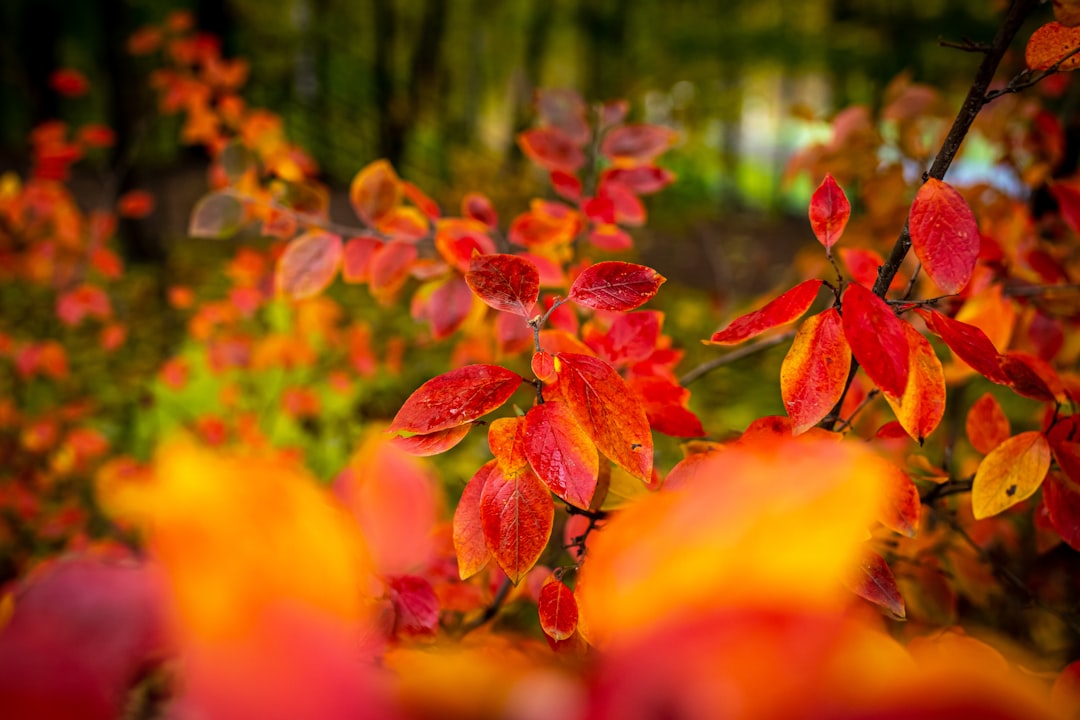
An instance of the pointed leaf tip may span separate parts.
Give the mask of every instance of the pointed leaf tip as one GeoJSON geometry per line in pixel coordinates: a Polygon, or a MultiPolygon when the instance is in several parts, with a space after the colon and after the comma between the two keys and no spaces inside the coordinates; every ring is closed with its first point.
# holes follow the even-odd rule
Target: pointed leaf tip
{"type": "Polygon", "coordinates": [[[851,213],[851,206],[846,195],[831,174],[826,174],[825,178],[812,195],[809,207],[809,218],[813,232],[821,244],[831,253],[831,249],[843,233],[851,213]]]}
{"type": "Polygon", "coordinates": [[[581,272],[570,288],[569,299],[593,309],[612,311],[626,311],[635,309],[655,296],[660,286],[667,279],[651,268],[631,263],[616,261],[605,261],[594,264],[581,272]]]}

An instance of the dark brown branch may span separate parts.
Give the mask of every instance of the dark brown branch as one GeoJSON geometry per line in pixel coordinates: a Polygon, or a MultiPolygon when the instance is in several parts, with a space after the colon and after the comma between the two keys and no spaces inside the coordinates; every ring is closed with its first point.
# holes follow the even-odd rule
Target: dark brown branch
{"type": "Polygon", "coordinates": [[[991,46],[984,43],[975,42],[966,37],[958,42],[939,39],[938,44],[942,47],[960,50],[965,52],[986,53],[990,52],[991,46]]]}
{"type": "Polygon", "coordinates": [[[987,93],[984,99],[985,104],[1006,94],[1016,93],[1034,86],[1046,78],[1058,72],[1062,64],[1080,52],[1080,45],[1069,52],[1048,68],[1037,72],[1027,69],[1023,71],[1009,81],[1005,88],[987,93]]]}
{"type": "Polygon", "coordinates": [[[459,630],[460,634],[464,635],[481,627],[492,620],[499,613],[514,584],[507,577],[500,586],[492,601],[484,610],[481,615],[462,625],[459,630]]]}
{"type": "Polygon", "coordinates": [[[969,477],[961,480],[952,480],[932,486],[926,493],[920,495],[920,500],[922,504],[927,505],[932,503],[941,498],[970,491],[972,487],[973,477],[969,477]]]}

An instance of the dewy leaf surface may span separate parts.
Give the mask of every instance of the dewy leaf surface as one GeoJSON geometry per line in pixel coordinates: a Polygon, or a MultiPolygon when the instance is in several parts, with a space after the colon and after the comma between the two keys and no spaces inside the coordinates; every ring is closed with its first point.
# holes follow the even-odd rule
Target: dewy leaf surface
{"type": "Polygon", "coordinates": [[[313,229],[290,242],[277,262],[276,283],[278,289],[290,298],[299,299],[315,296],[329,286],[341,265],[343,256],[343,244],[339,236],[313,229]]]}
{"type": "Polygon", "coordinates": [[[482,494],[489,475],[497,466],[493,459],[482,466],[466,484],[454,514],[452,526],[452,537],[458,562],[459,576],[462,581],[474,575],[485,567],[490,557],[490,552],[484,535],[480,507],[482,494]]]}
{"type": "Polygon", "coordinates": [[[459,368],[427,381],[408,398],[393,420],[388,431],[399,433],[426,434],[468,423],[499,407],[509,398],[522,382],[520,375],[499,366],[478,364],[459,368]]]}
{"type": "Polygon", "coordinates": [[[933,281],[947,294],[956,294],[967,285],[973,271],[980,247],[979,229],[973,213],[959,192],[945,182],[930,177],[920,188],[912,204],[909,219],[909,229],[914,252],[933,281]]]}
{"type": "Polygon", "coordinates": [[[902,394],[896,395],[885,390],[884,395],[901,425],[912,438],[921,444],[939,424],[944,416],[946,396],[946,386],[943,368],[929,341],[911,325],[901,321],[901,327],[906,337],[906,342],[910,349],[909,361],[910,365],[907,383],[902,394]]]}
{"type": "Polygon", "coordinates": [[[572,592],[566,585],[552,577],[541,588],[538,600],[538,613],[542,629],[546,635],[556,641],[561,641],[570,637],[576,630],[578,619],[577,604],[572,592]]]}
{"type": "Polygon", "coordinates": [[[792,434],[798,435],[808,430],[824,418],[840,399],[850,369],[851,353],[843,331],[841,317],[833,307],[805,321],[799,329],[781,367],[781,392],[785,407],[792,422],[792,434]]]}
{"type": "Polygon", "coordinates": [[[533,306],[538,298],[540,277],[537,269],[533,263],[526,259],[508,254],[493,254],[489,255],[477,255],[472,258],[466,280],[473,293],[488,305],[498,310],[512,313],[528,319],[533,306]]]}
{"type": "Polygon", "coordinates": [[[709,343],[727,345],[740,343],[778,326],[792,322],[802,316],[810,307],[816,298],[822,284],[820,279],[812,279],[803,282],[780,295],[758,310],[746,314],[736,319],[725,329],[714,333],[709,343]]]}
{"type": "Polygon", "coordinates": [[[825,178],[812,195],[809,207],[809,218],[813,232],[817,238],[830,254],[832,247],[843,233],[851,213],[851,207],[846,195],[830,174],[826,174],[825,178]]]}
{"type": "Polygon", "coordinates": [[[884,301],[868,289],[858,284],[850,284],[844,293],[842,304],[842,322],[845,336],[853,354],[868,375],[885,393],[898,396],[903,394],[908,383],[910,356],[908,341],[904,328],[905,323],[899,319],[884,301]]]}
{"type": "Polygon", "coordinates": [[[525,434],[524,449],[529,462],[539,478],[559,497],[580,508],[588,509],[597,485],[599,462],[596,447],[575,420],[574,415],[564,402],[549,401],[531,408],[525,418],[525,434]]]}
{"type": "Polygon", "coordinates": [[[653,442],[647,417],[632,390],[618,373],[604,361],[594,357],[573,353],[556,353],[555,365],[561,389],[567,405],[580,426],[606,456],[643,482],[650,482],[653,457],[653,442]]]}
{"type": "Polygon", "coordinates": [[[500,418],[493,421],[489,427],[488,434],[489,447],[503,475],[508,478],[514,476],[528,466],[529,462],[526,453],[525,441],[526,437],[526,424],[524,416],[523,417],[500,418]]]}
{"type": "Polygon", "coordinates": [[[656,295],[659,287],[666,279],[651,268],[631,263],[616,261],[607,261],[594,264],[582,271],[570,288],[569,299],[593,309],[615,311],[627,311],[638,307],[656,295]]]}
{"type": "Polygon", "coordinates": [[[1013,436],[1002,443],[984,458],[977,469],[972,487],[972,506],[975,519],[981,519],[995,515],[1033,495],[1045,478],[1049,469],[1051,456],[1049,444],[1041,432],[1029,431],[1013,436]]]}
{"type": "Polygon", "coordinates": [[[492,555],[511,581],[516,585],[536,563],[546,546],[551,534],[554,514],[554,505],[549,491],[530,469],[510,479],[505,478],[497,466],[491,470],[481,494],[480,512],[484,536],[492,555]]]}

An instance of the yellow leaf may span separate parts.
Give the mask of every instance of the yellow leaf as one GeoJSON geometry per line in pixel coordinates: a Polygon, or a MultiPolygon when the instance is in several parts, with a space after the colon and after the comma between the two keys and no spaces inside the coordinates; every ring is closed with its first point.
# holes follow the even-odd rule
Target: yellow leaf
{"type": "Polygon", "coordinates": [[[1039,488],[1049,469],[1051,456],[1048,442],[1040,432],[1030,431],[1013,436],[1002,443],[984,458],[976,472],[972,488],[972,505],[975,518],[980,519],[995,515],[1031,496],[1039,488]]]}

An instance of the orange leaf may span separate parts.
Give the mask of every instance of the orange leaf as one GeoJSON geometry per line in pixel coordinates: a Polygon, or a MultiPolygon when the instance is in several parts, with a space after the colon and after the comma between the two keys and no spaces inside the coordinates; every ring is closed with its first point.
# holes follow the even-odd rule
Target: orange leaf
{"type": "Polygon", "coordinates": [[[388,432],[420,434],[426,434],[468,423],[504,404],[523,381],[519,375],[499,366],[479,364],[456,369],[427,381],[408,398],[396,415],[388,432]]]}
{"type": "Polygon", "coordinates": [[[568,299],[594,309],[614,311],[628,311],[640,306],[653,297],[666,279],[652,268],[631,263],[615,261],[605,261],[590,266],[580,273],[570,288],[568,299]]]}
{"type": "Polygon", "coordinates": [[[476,220],[461,218],[447,218],[439,221],[436,226],[435,241],[436,249],[445,261],[463,274],[467,273],[473,256],[478,253],[484,255],[496,253],[495,245],[487,233],[488,229],[484,224],[476,220]]]}
{"type": "Polygon", "coordinates": [[[911,324],[900,321],[909,349],[910,370],[904,392],[898,396],[885,390],[884,396],[906,432],[915,440],[921,444],[939,424],[944,414],[946,395],[946,388],[943,368],[930,343],[911,324]]]}
{"type": "Polygon", "coordinates": [[[879,463],[881,467],[881,476],[885,482],[886,503],[879,519],[884,526],[907,537],[914,537],[917,531],[921,509],[921,501],[917,487],[908,474],[892,463],[883,459],[879,463]]]}
{"type": "Polygon", "coordinates": [[[560,352],[555,355],[555,367],[563,395],[577,422],[601,452],[633,476],[646,483],[650,482],[653,458],[653,442],[646,414],[626,382],[609,364],[597,358],[581,354],[560,352]]]}
{"type": "Polygon", "coordinates": [[[716,332],[708,342],[723,345],[740,343],[775,327],[792,322],[800,317],[807,311],[814,301],[822,284],[822,280],[812,279],[803,282],[782,294],[758,310],[746,314],[736,319],[724,330],[716,332]]]}
{"type": "Polygon", "coordinates": [[[453,523],[453,541],[458,562],[459,576],[463,581],[477,573],[485,567],[490,557],[490,552],[484,536],[480,506],[482,494],[489,475],[497,466],[493,459],[481,467],[467,484],[462,494],[454,514],[453,523]]]}
{"type": "Polygon", "coordinates": [[[407,242],[398,241],[387,243],[373,252],[370,264],[370,287],[375,293],[391,294],[400,288],[408,278],[409,272],[418,255],[418,251],[415,245],[407,242]]]}
{"type": "Polygon", "coordinates": [[[401,203],[401,183],[395,171],[387,160],[383,159],[374,162],[362,169],[354,178],[350,187],[350,201],[356,214],[369,225],[374,225],[401,203]]]}
{"type": "Polygon", "coordinates": [[[529,462],[539,478],[559,497],[571,504],[588,510],[597,485],[599,462],[596,447],[574,419],[574,415],[565,403],[549,400],[530,409],[525,418],[524,450],[529,462]]]}
{"type": "Polygon", "coordinates": [[[1008,380],[999,363],[998,358],[999,353],[987,336],[980,328],[948,317],[935,311],[919,309],[918,311],[925,321],[929,329],[941,338],[954,354],[961,360],[988,379],[999,384],[1007,384],[1008,380]]]}
{"type": "Polygon", "coordinates": [[[972,507],[975,518],[980,519],[995,515],[1031,496],[1036,492],[1046,476],[1050,466],[1051,455],[1049,445],[1045,437],[1039,432],[1029,431],[1014,436],[1004,441],[984,458],[977,469],[972,487],[972,507]]]}
{"type": "Polygon", "coordinates": [[[406,181],[402,181],[401,186],[404,196],[408,199],[427,217],[432,220],[438,220],[441,215],[440,209],[436,203],[413,183],[406,181]]]}
{"type": "Polygon", "coordinates": [[[810,429],[826,416],[840,399],[850,369],[851,353],[842,329],[841,317],[833,307],[805,321],[799,329],[781,367],[781,392],[787,413],[792,422],[792,434],[799,435],[810,429]]]}
{"type": "Polygon", "coordinates": [[[531,363],[531,368],[537,378],[546,383],[554,381],[556,377],[553,355],[543,350],[542,350],[534,353],[531,363]]]}
{"type": "Polygon", "coordinates": [[[624,164],[638,164],[651,162],[654,158],[668,150],[678,138],[678,134],[668,128],[656,125],[640,123],[614,128],[605,135],[600,148],[601,153],[614,161],[624,164]]]}
{"type": "Polygon", "coordinates": [[[541,588],[538,601],[538,611],[541,627],[545,634],[556,641],[561,641],[570,637],[576,630],[578,618],[577,604],[572,592],[565,584],[553,578],[549,578],[541,588]]]}
{"type": "Polygon", "coordinates": [[[490,424],[488,432],[488,442],[492,453],[504,477],[511,478],[518,474],[529,465],[526,449],[526,422],[524,417],[498,418],[490,424]]]}
{"type": "MultiPolygon", "coordinates": [[[[1080,45],[1080,28],[1065,26],[1058,22],[1050,22],[1035,30],[1028,41],[1025,51],[1025,58],[1028,68],[1035,70],[1044,70],[1048,69],[1076,50],[1080,45]]],[[[1080,56],[1074,55],[1060,64],[1059,69],[1063,71],[1075,69],[1080,66],[1080,56]]]]}
{"type": "Polygon", "coordinates": [[[974,215],[959,192],[944,182],[931,177],[920,187],[911,206],[909,224],[912,247],[930,278],[947,294],[956,294],[966,286],[974,269],[980,246],[979,230],[974,215]]]}
{"type": "Polygon", "coordinates": [[[338,236],[318,230],[311,230],[290,242],[278,261],[275,280],[278,291],[297,300],[317,295],[329,286],[341,265],[343,253],[342,239],[338,236]]]}
{"type": "Polygon", "coordinates": [[[1009,421],[997,400],[991,393],[985,392],[971,407],[968,412],[965,425],[967,437],[976,451],[985,455],[989,453],[1008,438],[1011,432],[1009,421]]]}
{"type": "Polygon", "coordinates": [[[911,355],[903,321],[899,320],[890,307],[874,293],[859,284],[850,284],[844,294],[842,304],[842,322],[845,336],[855,357],[873,382],[886,393],[896,396],[903,394],[908,383],[911,355]]]}
{"type": "Polygon", "coordinates": [[[582,151],[564,131],[554,127],[530,129],[518,135],[518,143],[525,155],[536,164],[550,171],[562,171],[572,174],[585,164],[585,156],[582,151]]]}
{"type": "Polygon", "coordinates": [[[902,620],[906,618],[904,602],[891,569],[881,556],[873,552],[867,551],[859,562],[857,571],[845,582],[846,587],[855,594],[885,610],[893,619],[902,620]]]}
{"type": "Polygon", "coordinates": [[[244,217],[244,206],[238,199],[223,192],[216,192],[205,196],[198,201],[192,213],[189,225],[188,234],[193,237],[224,239],[233,236],[240,227],[244,217]]]}
{"type": "Polygon", "coordinates": [[[505,478],[496,465],[491,470],[481,492],[480,511],[483,533],[491,554],[512,582],[516,585],[535,564],[546,547],[553,526],[554,506],[549,491],[530,469],[510,479],[505,478]]]}
{"type": "Polygon", "coordinates": [[[456,446],[468,433],[473,426],[469,423],[430,433],[407,436],[396,436],[390,440],[390,444],[399,449],[411,455],[418,456],[429,456],[442,453],[456,446]]]}
{"type": "Polygon", "coordinates": [[[812,195],[809,208],[809,217],[813,233],[826,249],[827,253],[831,254],[831,248],[841,236],[850,216],[851,206],[844,192],[836,182],[832,175],[827,173],[824,179],[812,195]]]}
{"type": "Polygon", "coordinates": [[[130,218],[143,218],[149,215],[153,211],[155,203],[153,195],[145,190],[131,190],[120,197],[117,202],[117,212],[122,216],[130,218]]]}
{"type": "Polygon", "coordinates": [[[465,276],[470,288],[484,303],[497,310],[513,313],[528,320],[539,294],[539,272],[529,260],[508,254],[495,254],[491,255],[474,255],[470,264],[469,272],[465,276]]]}
{"type": "Polygon", "coordinates": [[[342,276],[344,281],[348,283],[360,283],[367,282],[370,278],[372,261],[376,251],[383,247],[384,243],[376,237],[367,235],[350,238],[344,245],[342,259],[342,276]]]}

